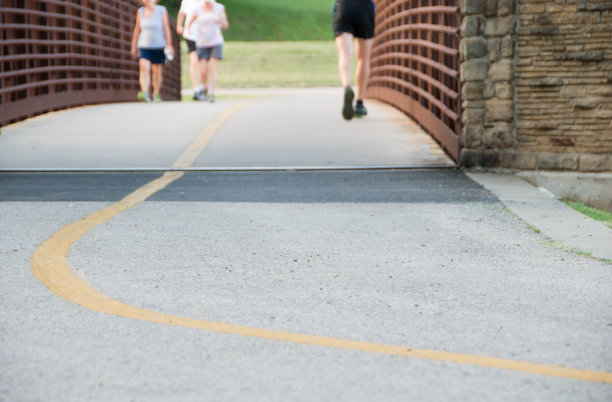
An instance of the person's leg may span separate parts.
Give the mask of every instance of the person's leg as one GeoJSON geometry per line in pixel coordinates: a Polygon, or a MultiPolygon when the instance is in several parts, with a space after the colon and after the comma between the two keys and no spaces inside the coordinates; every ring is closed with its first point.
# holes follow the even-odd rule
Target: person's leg
{"type": "Polygon", "coordinates": [[[352,103],[354,98],[354,93],[351,87],[352,67],[353,35],[349,33],[342,33],[336,37],[335,41],[339,59],[338,66],[341,80],[344,92],[342,115],[346,120],[350,120],[353,118],[354,114],[352,103]]]}
{"type": "Polygon", "coordinates": [[[214,102],[215,98],[214,96],[216,87],[217,79],[217,74],[218,58],[211,57],[208,61],[207,66],[208,74],[207,72],[208,82],[208,93],[209,101],[214,102]]]}
{"type": "Polygon", "coordinates": [[[353,36],[349,33],[342,33],[335,38],[335,42],[338,54],[339,61],[338,62],[338,67],[343,88],[349,87],[351,83],[352,69],[353,36]]]}
{"type": "Polygon", "coordinates": [[[356,97],[357,99],[354,111],[355,115],[359,117],[367,115],[367,110],[362,102],[365,95],[367,83],[370,72],[370,58],[373,39],[367,39],[357,38],[356,43],[356,55],[357,59],[356,72],[356,97]]]}
{"type": "Polygon", "coordinates": [[[149,92],[150,92],[151,76],[151,64],[150,60],[143,58],[139,58],[139,81],[141,89],[141,92],[138,93],[138,99],[142,101],[150,102],[151,98],[149,92]]]}
{"type": "Polygon", "coordinates": [[[192,81],[192,85],[194,90],[195,91],[199,90],[200,84],[199,61],[196,51],[189,52],[190,64],[190,76],[192,81]]]}
{"type": "Polygon", "coordinates": [[[163,65],[161,64],[152,64],[152,75],[153,91],[154,99],[157,99],[159,97],[163,78],[163,65]]]}
{"type": "Polygon", "coordinates": [[[358,100],[363,100],[370,71],[370,58],[373,41],[373,39],[366,39],[356,38],[356,56],[357,60],[355,77],[356,79],[356,96],[358,100]]]}
{"type": "Polygon", "coordinates": [[[143,58],[139,58],[139,69],[140,71],[139,76],[139,80],[141,88],[141,91],[148,94],[150,89],[151,64],[150,60],[143,58]]]}
{"type": "Polygon", "coordinates": [[[208,72],[207,68],[208,60],[205,58],[200,58],[199,61],[199,69],[201,84],[205,86],[207,85],[207,80],[208,72]]]}

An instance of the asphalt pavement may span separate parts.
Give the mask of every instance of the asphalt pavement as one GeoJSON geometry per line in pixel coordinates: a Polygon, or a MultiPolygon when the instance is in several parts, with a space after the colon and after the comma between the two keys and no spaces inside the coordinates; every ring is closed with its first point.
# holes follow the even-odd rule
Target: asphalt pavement
{"type": "MultiPolygon", "coordinates": [[[[571,244],[578,236],[556,241],[558,226],[582,219],[560,208],[554,226],[539,225],[550,213],[521,214],[540,205],[538,196],[549,196],[512,176],[469,173],[456,169],[439,148],[407,118],[373,101],[367,119],[346,123],[340,119],[336,90],[266,92],[265,97],[220,96],[218,104],[106,105],[54,113],[4,128],[0,140],[0,263],[0,400],[125,400],[368,401],[525,400],[564,401],[612,399],[612,265],[602,257],[578,252],[571,244]],[[302,119],[303,111],[286,105],[322,104],[314,119],[302,119]],[[238,104],[236,111],[223,122],[217,116],[238,104]],[[173,165],[178,171],[163,175],[173,165]]],[[[593,232],[580,222],[584,236],[605,242],[610,231],[593,232]]]]}

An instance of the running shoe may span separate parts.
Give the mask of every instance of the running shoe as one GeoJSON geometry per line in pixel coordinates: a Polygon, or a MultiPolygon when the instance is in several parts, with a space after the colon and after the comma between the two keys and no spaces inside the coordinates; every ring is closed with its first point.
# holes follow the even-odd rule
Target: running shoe
{"type": "Polygon", "coordinates": [[[206,92],[208,92],[204,89],[200,88],[194,92],[193,99],[199,101],[204,101],[208,100],[208,98],[206,92]]]}
{"type": "Polygon", "coordinates": [[[151,98],[150,98],[149,94],[148,94],[144,92],[140,91],[139,93],[138,91],[137,99],[144,102],[151,102],[151,98]]]}
{"type": "Polygon", "coordinates": [[[208,95],[208,101],[211,103],[215,103],[216,101],[216,99],[214,95],[210,95],[209,97],[208,95]]]}
{"type": "Polygon", "coordinates": [[[362,101],[358,100],[356,103],[354,111],[355,118],[356,117],[360,118],[367,115],[367,110],[364,105],[362,101]]]}
{"type": "Polygon", "coordinates": [[[354,116],[354,110],[352,105],[354,97],[354,93],[350,86],[347,86],[345,89],[343,104],[342,115],[345,120],[351,120],[354,116]]]}
{"type": "Polygon", "coordinates": [[[161,103],[162,101],[161,95],[160,94],[156,94],[155,93],[154,98],[155,103],[161,103]]]}

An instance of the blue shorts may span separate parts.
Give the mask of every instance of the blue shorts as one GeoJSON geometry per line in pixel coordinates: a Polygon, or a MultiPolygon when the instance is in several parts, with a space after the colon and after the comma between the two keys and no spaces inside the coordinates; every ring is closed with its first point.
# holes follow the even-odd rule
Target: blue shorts
{"type": "Polygon", "coordinates": [[[215,58],[221,60],[223,55],[222,48],[224,47],[221,45],[216,45],[218,46],[210,47],[198,47],[197,50],[198,59],[200,60],[204,59],[208,60],[211,58],[215,58]]]}
{"type": "Polygon", "coordinates": [[[148,60],[153,64],[166,64],[166,57],[164,52],[164,48],[138,48],[138,59],[142,58],[148,60]]]}

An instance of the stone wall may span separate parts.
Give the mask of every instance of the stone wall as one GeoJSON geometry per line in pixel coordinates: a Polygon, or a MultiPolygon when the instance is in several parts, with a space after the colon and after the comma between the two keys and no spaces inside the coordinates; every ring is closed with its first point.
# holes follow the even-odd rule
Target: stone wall
{"type": "Polygon", "coordinates": [[[598,171],[612,171],[612,0],[461,0],[462,15],[461,69],[463,116],[461,163],[465,166],[501,167],[523,169],[598,171]]]}

